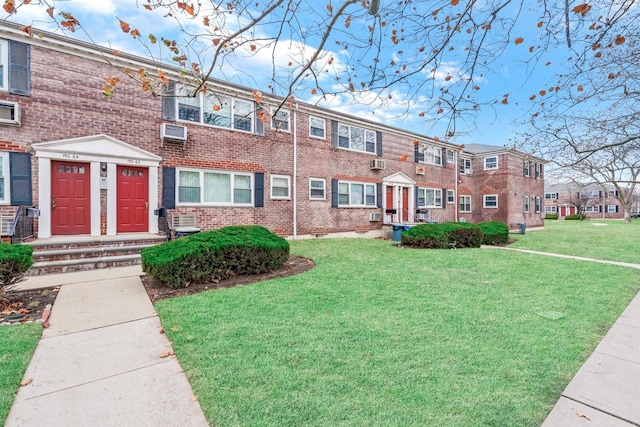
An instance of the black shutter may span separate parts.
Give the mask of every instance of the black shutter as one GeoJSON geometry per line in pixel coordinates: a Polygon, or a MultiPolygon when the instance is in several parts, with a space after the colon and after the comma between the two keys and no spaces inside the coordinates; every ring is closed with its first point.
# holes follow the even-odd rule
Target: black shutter
{"type": "Polygon", "coordinates": [[[176,90],[176,82],[169,82],[167,85],[167,90],[165,93],[164,98],[162,98],[162,119],[167,120],[175,121],[178,115],[176,113],[176,96],[175,98],[176,90]]]}
{"type": "Polygon", "coordinates": [[[446,208],[447,204],[447,189],[443,187],[442,192],[441,204],[443,208],[446,208]]]}
{"type": "Polygon", "coordinates": [[[382,132],[378,131],[376,133],[376,152],[377,156],[382,156],[382,132]]]}
{"type": "Polygon", "coordinates": [[[264,128],[264,123],[261,117],[265,117],[263,109],[256,103],[254,103],[255,107],[255,134],[259,136],[264,136],[265,133],[264,128]],[[263,115],[257,114],[262,111],[263,115]]]}
{"type": "Polygon", "coordinates": [[[23,43],[14,41],[10,41],[8,50],[9,64],[8,76],[9,78],[9,92],[15,94],[30,96],[30,45],[23,43]]]}
{"type": "Polygon", "coordinates": [[[176,169],[171,167],[163,167],[162,172],[162,206],[168,209],[175,209],[176,180],[176,169]]]}
{"type": "Polygon", "coordinates": [[[424,152],[420,152],[419,145],[419,144],[415,145],[414,146],[414,161],[415,163],[424,162],[424,152]]]}
{"type": "Polygon", "coordinates": [[[338,122],[334,120],[331,120],[331,147],[334,148],[338,148],[339,144],[338,127],[338,122]]]}
{"type": "Polygon", "coordinates": [[[11,205],[18,206],[20,205],[31,206],[33,202],[32,197],[31,157],[29,153],[15,152],[9,152],[10,168],[10,191],[11,205]]]}
{"type": "Polygon", "coordinates": [[[376,186],[377,205],[378,208],[382,208],[382,183],[377,183],[376,186]]]}
{"type": "Polygon", "coordinates": [[[264,207],[264,173],[260,172],[256,172],[254,175],[255,192],[254,199],[255,200],[254,207],[264,207]]]}
{"type": "Polygon", "coordinates": [[[445,149],[441,149],[441,154],[442,164],[445,168],[447,164],[447,159],[446,161],[447,155],[447,151],[449,151],[445,149]]]}
{"type": "Polygon", "coordinates": [[[414,205],[416,210],[420,209],[419,208],[418,203],[418,186],[415,186],[414,189],[414,205]]]}
{"type": "Polygon", "coordinates": [[[331,182],[331,206],[335,208],[339,207],[338,206],[338,197],[339,199],[338,191],[338,180],[336,179],[332,179],[331,182]]]}
{"type": "Polygon", "coordinates": [[[616,205],[616,211],[615,209],[616,213],[619,212],[619,205],[616,205]]]}

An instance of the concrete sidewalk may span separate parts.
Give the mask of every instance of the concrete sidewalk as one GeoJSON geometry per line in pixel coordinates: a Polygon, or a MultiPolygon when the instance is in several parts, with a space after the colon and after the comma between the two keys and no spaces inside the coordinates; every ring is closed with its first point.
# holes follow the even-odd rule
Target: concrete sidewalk
{"type": "Polygon", "coordinates": [[[33,379],[29,384],[20,388],[6,421],[5,427],[30,426],[72,427],[79,426],[208,426],[207,422],[167,338],[161,331],[162,326],[140,280],[141,270],[138,266],[27,278],[19,287],[31,289],[61,285],[50,319],[50,327],[45,329],[24,377],[33,379]]]}

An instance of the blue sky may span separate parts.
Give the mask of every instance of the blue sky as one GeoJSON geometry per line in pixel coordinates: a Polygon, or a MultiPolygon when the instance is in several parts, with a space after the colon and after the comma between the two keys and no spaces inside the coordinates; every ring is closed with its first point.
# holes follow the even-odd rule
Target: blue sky
{"type": "MultiPolygon", "coordinates": [[[[511,144],[516,120],[531,113],[532,104],[528,97],[553,84],[554,80],[553,73],[562,62],[563,52],[550,54],[544,59],[553,62],[550,66],[538,65],[533,72],[524,61],[532,56],[527,51],[530,39],[535,38],[535,25],[538,20],[532,17],[529,29],[522,27],[520,35],[528,41],[519,46],[509,43],[505,51],[492,65],[492,72],[482,76],[482,97],[486,100],[497,100],[495,104],[484,106],[478,112],[474,122],[471,118],[459,124],[457,134],[451,138],[445,138],[446,121],[438,123],[428,117],[418,117],[420,106],[416,105],[408,114],[402,114],[406,109],[393,101],[384,106],[348,104],[345,97],[339,96],[331,99],[321,105],[427,135],[439,137],[458,144],[481,143],[501,146],[511,144]],[[499,102],[508,92],[510,104],[504,105],[499,102]]],[[[72,13],[82,24],[95,43],[126,52],[143,55],[140,44],[129,35],[121,31],[117,18],[124,20],[140,31],[143,37],[150,33],[178,38],[180,34],[175,26],[158,11],[150,12],[142,8],[143,0],[110,0],[88,1],[70,0],[57,2],[56,7],[72,13]]],[[[216,76],[259,89],[263,84],[256,70],[270,69],[272,58],[266,51],[262,53],[241,55],[216,76]],[[247,79],[246,69],[252,70],[251,79],[247,79]]],[[[24,24],[31,24],[36,28],[54,30],[43,7],[25,6],[11,20],[24,24]]],[[[345,53],[334,46],[327,46],[328,54],[335,58],[334,66],[338,68],[345,53]]],[[[294,44],[292,48],[280,51],[275,61],[286,62],[296,47],[304,51],[304,46],[294,44]]],[[[447,67],[455,71],[455,62],[444,63],[436,79],[436,84],[444,84],[447,67]]],[[[399,86],[392,89],[393,99],[400,101],[404,99],[403,87],[399,86]]],[[[302,100],[314,102],[313,95],[306,89],[296,95],[302,100]]],[[[200,31],[196,23],[186,23],[188,30],[200,31]]],[[[371,98],[364,92],[361,99],[368,102],[371,98]]],[[[77,32],[74,36],[83,37],[82,33],[77,32]]],[[[388,52],[391,59],[395,52],[388,52]]],[[[286,65],[279,64],[284,70],[286,65]]]]}

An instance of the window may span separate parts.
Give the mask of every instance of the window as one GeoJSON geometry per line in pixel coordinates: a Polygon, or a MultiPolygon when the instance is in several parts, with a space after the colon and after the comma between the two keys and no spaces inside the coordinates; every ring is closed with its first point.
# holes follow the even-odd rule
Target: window
{"type": "Polygon", "coordinates": [[[309,185],[310,189],[309,194],[310,199],[315,200],[326,200],[326,183],[325,179],[315,178],[310,178],[309,185]]]}
{"type": "Polygon", "coordinates": [[[8,86],[8,44],[6,40],[0,40],[0,89],[7,90],[8,86]]]}
{"type": "Polygon", "coordinates": [[[448,150],[447,153],[447,162],[450,163],[454,163],[455,159],[455,155],[453,150],[448,150]]]}
{"type": "Polygon", "coordinates": [[[617,191],[615,190],[609,190],[607,193],[607,197],[610,198],[617,198],[617,191]]]}
{"type": "Polygon", "coordinates": [[[326,123],[325,119],[317,117],[311,116],[309,118],[309,134],[311,137],[315,137],[324,139],[326,134],[326,123]]]}
{"type": "Polygon", "coordinates": [[[366,184],[340,181],[338,184],[338,206],[345,207],[349,206],[354,207],[376,207],[376,184],[366,184]]]}
{"type": "Polygon", "coordinates": [[[338,124],[338,147],[353,150],[376,154],[376,132],[352,126],[342,124],[338,124]]]}
{"type": "Polygon", "coordinates": [[[585,213],[595,213],[600,212],[600,206],[598,205],[593,205],[591,206],[585,206],[585,213]]]}
{"type": "Polygon", "coordinates": [[[487,170],[491,170],[498,169],[498,157],[496,156],[491,156],[493,157],[488,157],[484,158],[484,169],[487,170]]]}
{"type": "Polygon", "coordinates": [[[535,166],[535,178],[537,179],[541,177],[542,175],[542,164],[536,163],[535,166]]]}
{"type": "Polygon", "coordinates": [[[272,119],[270,128],[288,132],[290,131],[290,113],[288,110],[280,109],[276,111],[276,107],[272,107],[271,112],[272,119]]]}
{"type": "Polygon", "coordinates": [[[452,204],[456,203],[455,202],[455,190],[447,190],[447,203],[452,204]]]}
{"type": "Polygon", "coordinates": [[[580,198],[599,198],[600,196],[600,192],[598,191],[583,191],[579,193],[580,198]]]}
{"type": "Polygon", "coordinates": [[[534,198],[535,208],[535,212],[538,213],[542,211],[542,198],[537,196],[534,198]]]}
{"type": "Polygon", "coordinates": [[[1,152],[0,155],[0,203],[4,202],[8,203],[10,202],[9,181],[10,181],[8,176],[9,168],[9,152],[1,152]]]}
{"type": "Polygon", "coordinates": [[[471,196],[460,196],[459,198],[459,202],[460,212],[471,212],[471,196]]]}
{"type": "Polygon", "coordinates": [[[417,204],[419,208],[428,207],[442,207],[442,189],[418,188],[418,197],[417,204]]]}
{"type": "Polygon", "coordinates": [[[526,213],[530,211],[530,197],[528,196],[524,196],[524,212],[526,213]]]}
{"type": "Polygon", "coordinates": [[[471,159],[460,159],[459,168],[460,173],[463,174],[471,174],[472,172],[471,163],[471,159]]]}
{"type": "Polygon", "coordinates": [[[558,194],[556,193],[545,193],[545,199],[557,199],[558,194]]]}
{"type": "Polygon", "coordinates": [[[546,206],[545,208],[545,212],[548,213],[556,213],[557,211],[557,207],[555,206],[546,206]]]}
{"type": "Polygon", "coordinates": [[[530,175],[530,162],[528,161],[524,161],[523,164],[523,176],[529,177],[530,175]]]}
{"type": "Polygon", "coordinates": [[[219,127],[244,131],[252,132],[253,120],[253,102],[233,98],[212,93],[200,93],[194,97],[189,95],[189,88],[182,87],[177,98],[178,108],[178,120],[189,121],[219,127]]]}
{"type": "Polygon", "coordinates": [[[618,205],[607,205],[607,212],[609,213],[613,213],[618,212],[618,205]]]}
{"type": "Polygon", "coordinates": [[[271,175],[271,199],[290,199],[290,177],[281,175],[271,175]]]}
{"type": "Polygon", "coordinates": [[[252,188],[252,174],[217,171],[189,170],[182,169],[178,171],[178,203],[183,204],[222,205],[251,205],[253,193],[252,188]]]}
{"type": "Polygon", "coordinates": [[[483,203],[484,208],[497,208],[498,206],[498,196],[496,195],[485,195],[483,198],[484,202],[483,203]]]}
{"type": "Polygon", "coordinates": [[[438,147],[427,146],[424,151],[424,162],[426,163],[438,165],[442,165],[442,149],[438,147]]]}

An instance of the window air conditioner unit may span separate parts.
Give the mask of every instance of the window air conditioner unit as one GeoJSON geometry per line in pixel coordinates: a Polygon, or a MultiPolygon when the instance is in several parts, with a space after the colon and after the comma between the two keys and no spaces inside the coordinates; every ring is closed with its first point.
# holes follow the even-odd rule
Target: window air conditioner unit
{"type": "Polygon", "coordinates": [[[465,174],[469,174],[469,175],[473,173],[473,170],[470,168],[465,168],[464,172],[465,174]]]}
{"type": "Polygon", "coordinates": [[[167,123],[161,123],[161,136],[162,140],[166,140],[185,141],[187,140],[187,126],[178,125],[167,123]]]}
{"type": "Polygon", "coordinates": [[[429,214],[427,213],[416,213],[416,221],[426,221],[428,218],[429,220],[429,214]]]}
{"type": "Polygon", "coordinates": [[[385,160],[379,159],[372,159],[370,162],[370,169],[373,170],[384,170],[385,168],[385,160]]]}
{"type": "Polygon", "coordinates": [[[381,213],[379,212],[369,213],[369,221],[373,222],[382,220],[381,219],[381,213]]]}
{"type": "Polygon", "coordinates": [[[425,175],[425,167],[423,166],[416,166],[416,174],[419,175],[425,175]]]}
{"type": "Polygon", "coordinates": [[[19,104],[12,102],[0,101],[0,124],[20,125],[20,109],[19,104]]]}

